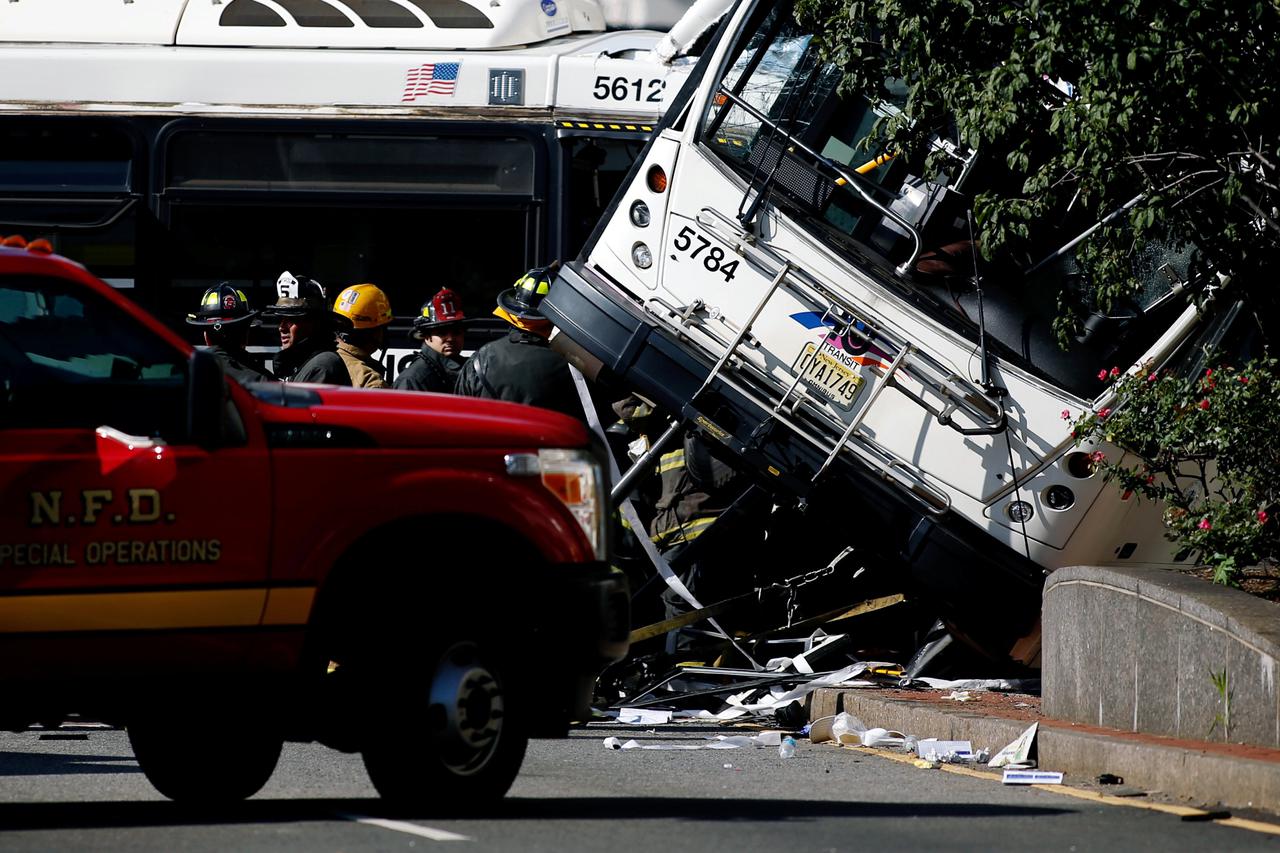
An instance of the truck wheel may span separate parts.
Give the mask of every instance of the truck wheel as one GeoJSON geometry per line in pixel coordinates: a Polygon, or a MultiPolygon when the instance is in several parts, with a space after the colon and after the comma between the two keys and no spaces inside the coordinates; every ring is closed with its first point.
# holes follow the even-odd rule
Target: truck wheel
{"type": "Polygon", "coordinates": [[[373,733],[363,749],[363,760],[373,785],[385,800],[409,806],[483,804],[501,799],[515,780],[529,740],[498,656],[467,640],[450,643],[433,663],[424,683],[402,683],[389,691],[394,700],[388,711],[403,714],[397,724],[373,733]]]}
{"type": "Polygon", "coordinates": [[[192,803],[228,803],[245,799],[259,791],[275,770],[283,745],[283,737],[255,727],[228,725],[225,720],[210,720],[204,725],[190,722],[181,726],[168,721],[144,720],[128,726],[128,735],[137,760],[148,781],[162,794],[176,801],[192,803]]]}

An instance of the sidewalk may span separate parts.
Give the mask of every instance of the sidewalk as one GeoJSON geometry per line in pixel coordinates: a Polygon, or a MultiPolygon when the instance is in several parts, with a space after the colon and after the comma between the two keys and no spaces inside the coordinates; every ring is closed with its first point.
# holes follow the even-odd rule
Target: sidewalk
{"type": "Polygon", "coordinates": [[[1064,772],[1068,784],[1091,782],[1101,773],[1123,776],[1127,788],[1138,788],[1204,804],[1217,804],[1235,808],[1254,808],[1280,814],[1280,750],[1239,744],[1209,743],[1107,729],[1046,718],[1040,712],[1039,697],[969,691],[974,700],[962,703],[945,698],[951,691],[915,691],[880,689],[819,689],[810,698],[810,719],[814,720],[846,710],[871,727],[880,727],[929,738],[970,740],[975,749],[988,748],[993,754],[1024,731],[1033,722],[1039,722],[1037,749],[1040,769],[1064,772]]]}

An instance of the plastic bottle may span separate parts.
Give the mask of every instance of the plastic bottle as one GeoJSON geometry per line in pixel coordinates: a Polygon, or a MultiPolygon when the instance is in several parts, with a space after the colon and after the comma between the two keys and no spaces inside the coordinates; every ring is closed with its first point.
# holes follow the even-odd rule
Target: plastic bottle
{"type": "Polygon", "coordinates": [[[796,752],[796,740],[789,735],[783,738],[779,747],[779,756],[784,759],[789,759],[794,757],[796,752]]]}

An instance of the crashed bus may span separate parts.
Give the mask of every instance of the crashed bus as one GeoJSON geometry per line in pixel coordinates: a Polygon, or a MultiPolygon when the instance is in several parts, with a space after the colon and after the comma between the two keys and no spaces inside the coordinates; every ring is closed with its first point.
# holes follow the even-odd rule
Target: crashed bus
{"type": "MultiPolygon", "coordinates": [[[[91,0],[25,0],[0,7],[0,232],[43,237],[176,327],[208,287],[230,280],[258,307],[275,300],[275,278],[285,269],[312,275],[334,293],[350,283],[372,280],[386,291],[399,318],[388,340],[408,346],[409,321],[430,294],[447,285],[460,295],[467,315],[488,317],[497,292],[530,266],[573,253],[582,245],[645,142],[686,68],[654,60],[651,50],[689,4],[680,0],[634,3],[558,0],[501,4],[466,0],[209,0],[105,4],[91,0]]],[[[403,348],[384,355],[390,379],[411,351],[403,348]]]]}
{"type": "Polygon", "coordinates": [[[1197,354],[1228,339],[1241,312],[1224,298],[1206,299],[1222,282],[1197,273],[1190,248],[1153,247],[1134,266],[1139,289],[1107,310],[1092,304],[1072,254],[1098,223],[1047,230],[1045,253],[1019,268],[974,272],[972,256],[953,258],[951,248],[972,239],[971,198],[998,175],[1001,162],[939,135],[933,146],[949,162],[945,180],[925,180],[907,161],[859,150],[858,144],[894,103],[840,92],[841,70],[824,60],[789,4],[756,1],[731,10],[584,251],[559,272],[544,306],[562,334],[585,351],[600,374],[615,376],[709,440],[721,456],[778,495],[821,507],[870,568],[895,575],[934,606],[954,635],[995,659],[1038,666],[1040,593],[1047,572],[1072,564],[1176,567],[1190,559],[1165,537],[1161,505],[1123,494],[1096,473],[1089,454],[1100,450],[1119,459],[1121,449],[1076,444],[1072,420],[1108,405],[1098,369],[1145,367],[1193,371],[1197,354]],[[1087,317],[1072,349],[1060,349],[1051,326],[1062,291],[1079,300],[1087,317]]]}

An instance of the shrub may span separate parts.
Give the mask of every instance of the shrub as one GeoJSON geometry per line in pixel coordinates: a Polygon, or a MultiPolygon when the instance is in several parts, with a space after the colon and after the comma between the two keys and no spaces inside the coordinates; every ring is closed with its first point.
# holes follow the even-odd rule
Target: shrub
{"type": "Polygon", "coordinates": [[[1106,442],[1133,452],[1118,460],[1109,459],[1101,450],[1093,454],[1095,465],[1122,490],[1166,504],[1164,517],[1169,537],[1197,555],[1198,561],[1213,568],[1215,582],[1232,584],[1236,570],[1280,555],[1280,458],[1280,384],[1276,359],[1257,359],[1238,367],[1218,365],[1191,379],[1171,373],[1138,372],[1122,375],[1114,368],[1099,372],[1099,380],[1114,382],[1114,403],[1078,418],[1075,428],[1078,441],[1106,442]]]}

